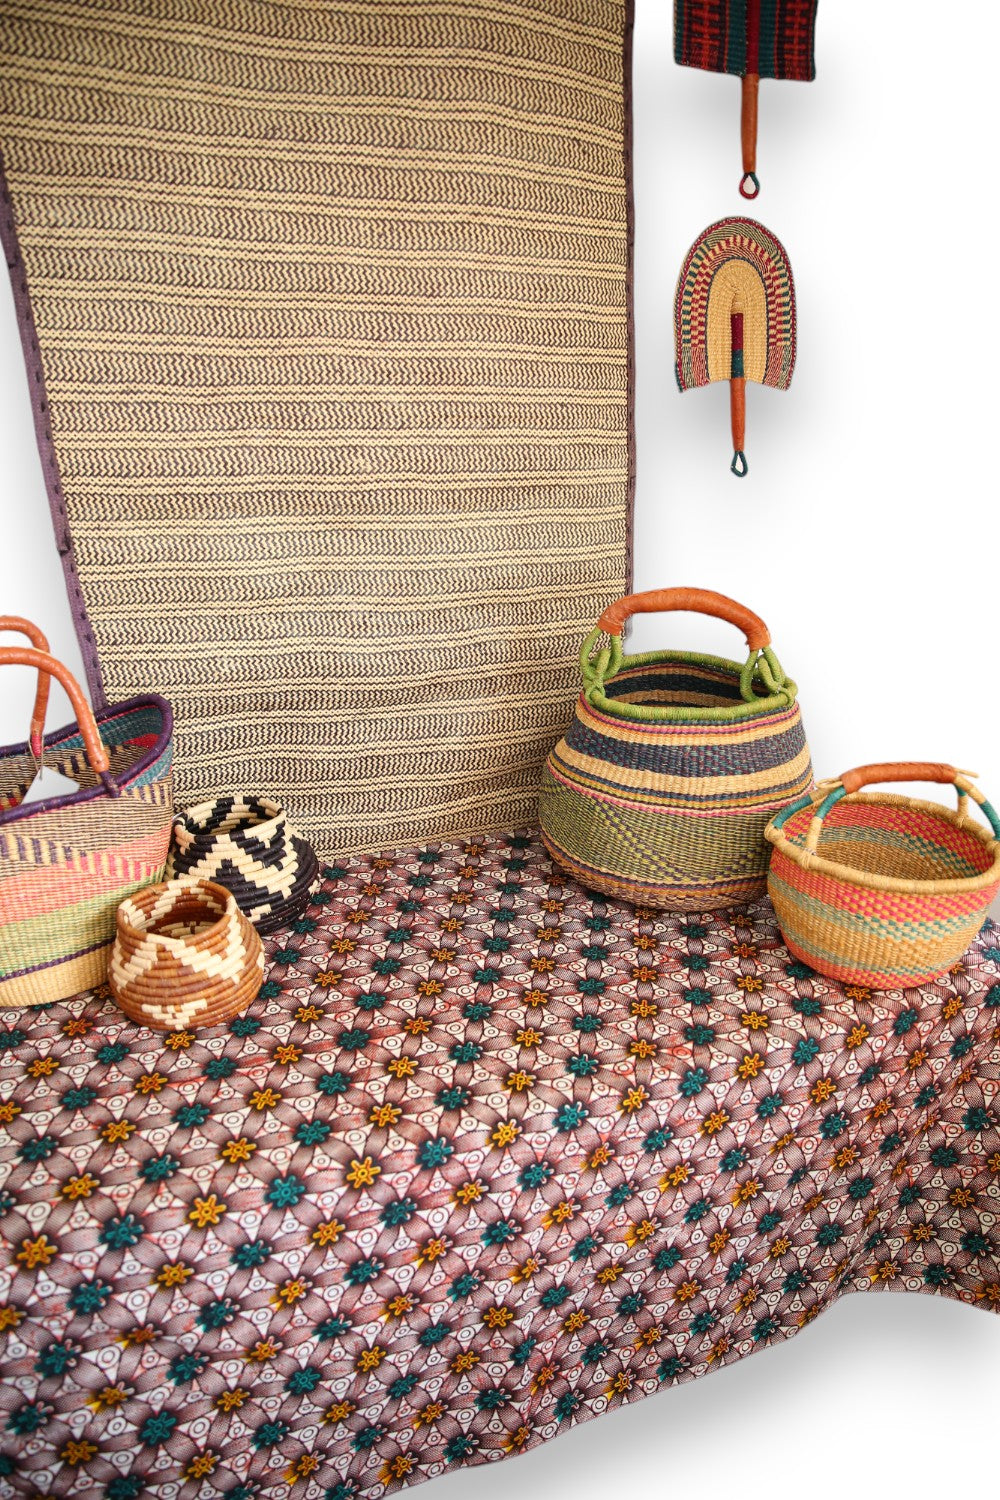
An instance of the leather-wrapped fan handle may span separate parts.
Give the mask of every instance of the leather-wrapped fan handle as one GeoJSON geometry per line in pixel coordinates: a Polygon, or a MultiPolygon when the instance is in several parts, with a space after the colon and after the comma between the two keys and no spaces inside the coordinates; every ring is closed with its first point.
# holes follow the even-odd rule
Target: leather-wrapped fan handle
{"type": "Polygon", "coordinates": [[[751,652],[761,651],[770,645],[771,637],[767,626],[755,613],[727,596],[712,591],[693,588],[675,588],[647,591],[625,596],[608,607],[598,621],[598,628],[610,636],[620,636],[626,621],[634,614],[689,611],[715,617],[735,626],[743,632],[751,652]]]}
{"type": "MultiPolygon", "coordinates": [[[[39,671],[34,705],[30,723],[29,740],[31,752],[39,760],[42,754],[45,724],[51,679],[47,671],[39,671]]],[[[43,631],[32,622],[22,617],[10,616],[0,616],[0,632],[14,632],[24,635],[38,651],[49,653],[49,642],[43,631]]]]}
{"type": "Polygon", "coordinates": [[[871,784],[914,781],[953,785],[960,773],[954,766],[943,763],[901,762],[867,764],[846,772],[839,779],[846,792],[851,794],[871,784]]]}

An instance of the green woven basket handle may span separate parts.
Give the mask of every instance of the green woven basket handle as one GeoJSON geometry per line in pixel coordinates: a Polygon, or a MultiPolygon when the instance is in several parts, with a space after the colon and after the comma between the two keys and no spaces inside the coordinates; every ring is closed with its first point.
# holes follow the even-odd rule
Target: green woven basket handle
{"type": "Polygon", "coordinates": [[[625,596],[608,607],[584,642],[580,656],[581,673],[587,690],[598,685],[602,689],[607,678],[616,675],[622,664],[621,635],[627,620],[637,613],[695,612],[721,619],[743,630],[750,652],[740,675],[741,697],[747,702],[755,702],[754,679],[758,676],[771,694],[779,694],[788,681],[770,645],[770,632],[759,616],[729,597],[709,590],[680,587],[671,589],[653,590],[625,596]],[[602,634],[607,636],[607,645],[593,655],[602,634]]]}
{"type": "Polygon", "coordinates": [[[835,781],[821,783],[817,789],[820,799],[807,794],[781,811],[774,820],[774,828],[780,828],[794,814],[813,803],[814,811],[807,834],[805,848],[810,853],[816,852],[826,816],[839,801],[866,786],[879,783],[915,781],[954,785],[958,793],[958,812],[961,817],[967,818],[969,798],[976,802],[989,822],[995,837],[1000,840],[1000,816],[971,779],[972,773],[964,772],[946,763],[870,763],[846,773],[835,781]]]}

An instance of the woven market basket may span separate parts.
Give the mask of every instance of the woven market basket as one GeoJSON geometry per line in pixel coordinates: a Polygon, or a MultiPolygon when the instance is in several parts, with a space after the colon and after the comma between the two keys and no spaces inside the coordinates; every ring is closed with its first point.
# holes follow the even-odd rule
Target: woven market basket
{"type": "Polygon", "coordinates": [[[216,883],[199,879],[184,879],[151,886],[121,903],[117,915],[117,930],[108,977],[113,997],[128,1017],[157,1030],[182,1030],[194,1025],[207,1026],[231,1019],[246,1007],[259,991],[264,967],[263,947],[255,928],[240,911],[231,892],[216,883]]]}
{"type": "Polygon", "coordinates": [[[706,911],[745,904],[765,890],[768,855],[762,832],[770,816],[812,785],[812,771],[794,684],[786,678],[770,646],[770,632],[759,617],[726,596],[698,589],[670,589],[629,596],[608,607],[580,652],[584,685],[572,724],[545,762],[540,795],[541,836],[551,856],[588,888],[642,904],[681,911],[706,911]],[[620,637],[626,620],[635,613],[690,610],[724,619],[744,630],[750,652],[744,663],[682,651],[623,656],[620,637]],[[608,645],[592,656],[602,631],[608,635],[608,645]]]}
{"type": "Polygon", "coordinates": [[[915,988],[948,972],[974,940],[1000,887],[1000,821],[996,812],[963,772],[939,763],[888,763],[863,766],[797,800],[769,823],[765,836],[774,845],[767,886],[788,950],[827,976],[879,990],[915,988]],[[868,784],[903,781],[928,781],[955,785],[959,793],[958,811],[908,796],[860,792],[868,784]],[[969,817],[969,798],[980,804],[993,832],[969,817]]]}
{"type": "Polygon", "coordinates": [[[175,815],[172,842],[167,864],[167,878],[193,875],[212,880],[232,891],[238,905],[261,933],[270,933],[291,922],[303,910],[319,870],[315,850],[289,824],[281,806],[265,797],[224,796],[189,808],[175,815]]]}
{"type": "Polygon", "coordinates": [[[44,634],[28,621],[3,615],[0,628],[27,635],[33,646],[0,648],[0,665],[24,665],[37,672],[37,688],[28,742],[0,749],[0,1008],[39,1005],[60,1000],[104,981],[114,933],[117,907],[125,896],[162,877],[173,812],[171,707],[164,699],[152,693],[109,706],[96,719],[80,688],[65,666],[49,654],[44,634]],[[75,723],[45,735],[44,726],[51,678],[61,682],[77,715],[75,723]],[[46,779],[52,771],[65,778],[61,791],[45,794],[46,779]],[[28,797],[40,789],[40,801],[28,797]]]}

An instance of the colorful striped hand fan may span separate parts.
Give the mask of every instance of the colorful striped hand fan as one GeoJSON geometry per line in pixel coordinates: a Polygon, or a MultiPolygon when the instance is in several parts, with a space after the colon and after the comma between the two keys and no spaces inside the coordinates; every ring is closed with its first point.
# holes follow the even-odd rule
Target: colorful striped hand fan
{"type": "Polygon", "coordinates": [[[757,221],[729,217],[710,226],[688,251],[678,283],[675,306],[676,371],[679,388],[683,390],[721,380],[730,381],[733,446],[732,472],[741,478],[749,471],[744,451],[746,379],[785,390],[791,382],[796,349],[794,284],[788,258],[780,242],[757,221]]]}
{"type": "Polygon", "coordinates": [[[815,20],[818,0],[675,0],[674,52],[678,64],[742,77],[742,112],[741,125],[744,174],[740,184],[740,194],[749,200],[757,196],[760,186],[756,171],[758,85],[761,78],[810,81],[815,77],[814,46],[815,20]]]}

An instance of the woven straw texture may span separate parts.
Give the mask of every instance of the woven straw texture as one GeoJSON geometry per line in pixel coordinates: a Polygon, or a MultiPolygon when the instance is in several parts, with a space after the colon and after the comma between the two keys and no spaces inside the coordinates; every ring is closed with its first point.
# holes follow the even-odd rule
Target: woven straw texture
{"type": "MultiPolygon", "coordinates": [[[[737,917],[680,918],[589,896],[554,870],[535,839],[488,837],[328,866],[298,931],[268,941],[269,969],[258,999],[228,1026],[160,1034],[133,1025],[98,995],[0,1021],[0,1195],[3,1208],[0,1487],[20,1500],[375,1500],[450,1473],[428,1496],[459,1500],[505,1489],[467,1470],[533,1448],[583,1422],[793,1339],[844,1293],[921,1292],[1000,1312],[1000,1133],[996,1105],[1000,1004],[1000,933],[991,926],[947,978],[905,997],[840,986],[789,958],[766,900],[737,917]]],[[[765,1359],[754,1376],[772,1387],[774,1418],[752,1453],[706,1451],[704,1495],[770,1496],[775,1486],[751,1480],[781,1436],[781,1372],[765,1359]]],[[[641,1483],[616,1423],[607,1430],[618,1460],[608,1500],[669,1500],[677,1486],[641,1483]]],[[[556,1500],[577,1496],[570,1449],[548,1467],[556,1500]]],[[[670,1394],[651,1418],[678,1434],[685,1406],[670,1394]]],[[[948,1500],[991,1492],[957,1483],[948,1500]]],[[[842,1424],[864,1421],[846,1395],[842,1424]]],[[[871,1500],[863,1478],[842,1494],[871,1500]]]]}
{"type": "Polygon", "coordinates": [[[185,879],[150,886],[122,902],[117,912],[117,930],[108,973],[111,995],[129,1018],[157,1030],[171,1031],[193,1026],[212,1026],[237,1016],[258,993],[264,969],[263,947],[254,927],[240,911],[231,892],[209,880],[185,879]]]}
{"type": "Polygon", "coordinates": [[[259,932],[275,931],[301,913],[319,869],[315,851],[289,824],[282,807],[268,799],[242,796],[221,798],[187,809],[175,816],[166,878],[193,876],[211,880],[232,892],[237,904],[259,932]]]}
{"type": "Polygon", "coordinates": [[[814,858],[805,848],[815,809],[812,802],[790,814],[780,827],[769,825],[766,836],[774,844],[768,879],[768,891],[789,950],[833,978],[881,989],[903,989],[919,986],[946,973],[972,943],[1000,889],[1000,844],[979,826],[931,803],[896,795],[862,793],[839,800],[826,815],[814,858]]]}
{"type": "Polygon", "coordinates": [[[45,737],[45,765],[79,783],[80,793],[21,808],[18,804],[35,778],[35,763],[27,744],[0,751],[0,1006],[47,1004],[104,980],[114,932],[116,907],[123,898],[162,875],[169,843],[173,808],[170,709],[161,699],[147,698],[124,703],[97,720],[120,796],[108,796],[90,765],[76,724],[45,737]]]}
{"type": "Polygon", "coordinates": [[[175,704],[181,804],[256,786],[278,796],[301,831],[328,854],[522,819],[532,811],[542,757],[563,726],[577,641],[598,607],[626,585],[630,494],[629,263],[625,72],[630,21],[625,0],[341,0],[316,6],[248,0],[4,0],[0,31],[5,58],[0,128],[9,192],[2,217],[34,390],[45,390],[36,413],[58,536],[97,702],[154,686],[175,704]]]}

